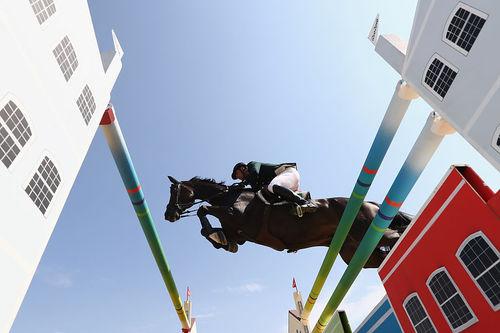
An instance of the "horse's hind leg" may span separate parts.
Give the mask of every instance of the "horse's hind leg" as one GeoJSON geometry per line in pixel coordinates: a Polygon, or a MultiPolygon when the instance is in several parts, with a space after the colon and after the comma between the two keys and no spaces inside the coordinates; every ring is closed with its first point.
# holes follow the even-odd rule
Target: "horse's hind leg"
{"type": "Polygon", "coordinates": [[[398,232],[394,230],[387,229],[371,255],[368,260],[364,266],[364,268],[378,268],[389,254],[398,241],[400,236],[398,232]]]}
{"type": "Polygon", "coordinates": [[[396,230],[388,229],[384,232],[384,234],[382,238],[374,251],[374,254],[377,253],[380,261],[379,266],[385,258],[389,255],[390,251],[394,248],[400,237],[400,235],[396,230]]]}
{"type": "Polygon", "coordinates": [[[364,268],[378,268],[386,257],[386,253],[383,251],[377,246],[370,256],[367,262],[365,263],[364,268]]]}

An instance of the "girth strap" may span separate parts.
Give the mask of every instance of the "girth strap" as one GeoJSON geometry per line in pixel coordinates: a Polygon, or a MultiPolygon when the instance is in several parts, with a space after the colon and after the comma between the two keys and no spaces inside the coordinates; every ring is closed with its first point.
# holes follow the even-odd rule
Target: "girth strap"
{"type": "Polygon", "coordinates": [[[279,247],[275,246],[272,246],[275,250],[282,251],[290,248],[282,240],[272,235],[269,229],[269,223],[271,223],[270,218],[272,206],[268,205],[264,205],[264,211],[263,213],[261,227],[255,239],[257,243],[270,244],[274,244],[279,243],[279,247]]]}

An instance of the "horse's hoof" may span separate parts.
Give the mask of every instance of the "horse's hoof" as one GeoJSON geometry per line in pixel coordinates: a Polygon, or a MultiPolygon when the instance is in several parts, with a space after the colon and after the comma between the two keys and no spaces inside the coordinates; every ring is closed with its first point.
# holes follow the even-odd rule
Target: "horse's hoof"
{"type": "Polygon", "coordinates": [[[227,249],[228,252],[235,253],[238,251],[238,245],[236,243],[232,242],[228,244],[227,249]]]}

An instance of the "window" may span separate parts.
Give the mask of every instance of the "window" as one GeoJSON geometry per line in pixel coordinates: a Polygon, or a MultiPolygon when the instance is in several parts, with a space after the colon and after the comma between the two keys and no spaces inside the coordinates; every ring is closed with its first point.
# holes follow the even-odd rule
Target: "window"
{"type": "Polygon", "coordinates": [[[489,302],[496,311],[500,308],[500,259],[498,251],[481,231],[468,237],[461,246],[458,251],[457,256],[489,302]]]}
{"type": "Polygon", "coordinates": [[[56,191],[61,181],[61,178],[53,162],[46,156],[45,156],[43,160],[25,190],[25,191],[42,213],[45,214],[56,191]]]}
{"type": "Polygon", "coordinates": [[[9,168],[22,149],[31,137],[32,133],[27,121],[21,111],[13,101],[9,101],[0,111],[0,158],[5,166],[9,168]]]}
{"type": "Polygon", "coordinates": [[[444,38],[445,42],[456,49],[460,52],[465,55],[470,51],[482,29],[487,19],[488,15],[462,3],[460,3],[454,11],[448,22],[444,38]]]}
{"type": "Polygon", "coordinates": [[[427,313],[423,307],[421,302],[416,293],[409,295],[403,304],[408,316],[410,319],[416,332],[419,333],[435,333],[437,332],[427,313]]]}
{"type": "Polygon", "coordinates": [[[455,67],[448,63],[442,58],[436,54],[434,55],[429,64],[425,73],[424,81],[424,85],[431,90],[433,94],[441,100],[443,100],[457,75],[458,71],[455,67]]]}
{"type": "Polygon", "coordinates": [[[492,140],[491,144],[494,149],[498,152],[500,153],[500,125],[499,125],[496,130],[492,138],[492,140]]]}
{"type": "Polygon", "coordinates": [[[78,61],[73,47],[68,37],[66,35],[61,42],[57,46],[53,51],[55,57],[66,80],[68,82],[72,75],[78,66],[78,61]]]}
{"type": "Polygon", "coordinates": [[[89,87],[86,85],[83,90],[77,101],[77,104],[79,109],[86,124],[88,125],[96,108],[95,100],[89,87]]]}
{"type": "Polygon", "coordinates": [[[34,12],[39,23],[39,24],[43,24],[46,20],[56,12],[56,8],[53,0],[29,0],[32,8],[34,12]]]}
{"type": "Polygon", "coordinates": [[[441,268],[433,273],[427,283],[428,286],[436,301],[439,305],[449,324],[453,330],[453,332],[458,332],[469,326],[476,321],[474,315],[449,275],[445,268],[441,268]]]}

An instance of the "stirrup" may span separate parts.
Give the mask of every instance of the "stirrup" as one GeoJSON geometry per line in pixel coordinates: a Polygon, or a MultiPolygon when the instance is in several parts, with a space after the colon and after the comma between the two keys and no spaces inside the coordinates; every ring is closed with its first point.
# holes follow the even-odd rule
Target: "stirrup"
{"type": "Polygon", "coordinates": [[[305,214],[309,213],[313,213],[317,211],[318,207],[313,202],[309,202],[304,205],[302,205],[294,204],[293,208],[291,209],[291,213],[294,215],[298,216],[300,218],[304,216],[305,214]]]}
{"type": "Polygon", "coordinates": [[[304,214],[304,212],[301,205],[296,204],[295,207],[297,216],[300,218],[302,218],[304,214]]]}

